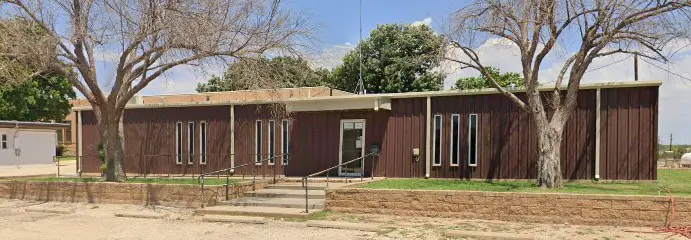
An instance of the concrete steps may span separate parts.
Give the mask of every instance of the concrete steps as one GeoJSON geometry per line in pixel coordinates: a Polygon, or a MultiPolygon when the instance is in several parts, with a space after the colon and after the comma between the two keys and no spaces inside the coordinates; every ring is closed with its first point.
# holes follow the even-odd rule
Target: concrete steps
{"type": "MultiPolygon", "coordinates": [[[[305,199],[305,190],[277,189],[273,189],[269,188],[267,189],[263,189],[251,192],[245,193],[244,196],[250,197],[273,198],[300,198],[305,199]]],[[[325,190],[308,190],[308,195],[310,199],[325,199],[325,190]]]]}
{"type": "MultiPolygon", "coordinates": [[[[268,207],[291,208],[295,208],[304,209],[305,205],[304,197],[302,198],[273,198],[251,197],[243,197],[241,198],[235,199],[218,203],[217,205],[234,206],[251,206],[268,207]]],[[[325,200],[323,199],[309,199],[309,209],[323,209],[325,200]]]]}
{"type": "Polygon", "coordinates": [[[218,206],[208,207],[196,210],[194,214],[201,215],[235,215],[248,216],[271,217],[294,218],[304,217],[310,215],[304,212],[304,209],[292,208],[268,207],[255,207],[233,206],[218,206]]]}
{"type": "Polygon", "coordinates": [[[326,184],[314,183],[316,184],[309,184],[309,190],[307,191],[309,202],[308,208],[310,213],[305,213],[305,190],[300,183],[281,183],[270,185],[263,189],[245,193],[243,197],[226,201],[220,202],[215,206],[203,208],[195,210],[195,214],[207,216],[245,216],[268,217],[295,218],[307,217],[310,214],[318,212],[324,209],[325,193],[326,184]]]}

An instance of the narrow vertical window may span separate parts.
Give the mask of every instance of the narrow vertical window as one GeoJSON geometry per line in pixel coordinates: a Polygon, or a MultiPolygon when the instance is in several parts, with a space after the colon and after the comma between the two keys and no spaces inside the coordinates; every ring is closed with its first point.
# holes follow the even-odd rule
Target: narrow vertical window
{"type": "Polygon", "coordinates": [[[6,134],[2,134],[0,140],[0,147],[3,149],[8,149],[7,139],[7,135],[6,134]]]}
{"type": "Polygon", "coordinates": [[[199,147],[200,145],[200,164],[206,164],[207,162],[207,123],[203,121],[201,122],[200,123],[200,134],[199,138],[200,142],[199,147]]]}
{"type": "Polygon", "coordinates": [[[176,137],[175,141],[176,155],[175,153],[176,160],[176,164],[182,164],[182,125],[183,127],[182,122],[177,122],[176,124],[175,133],[176,137]]]}
{"type": "Polygon", "coordinates": [[[269,152],[268,159],[269,157],[268,164],[270,165],[274,165],[275,163],[275,158],[274,160],[275,154],[275,121],[273,120],[269,120],[268,124],[269,132],[269,150],[268,148],[269,152]]]}
{"type": "Polygon", "coordinates": [[[63,129],[59,129],[58,131],[57,129],[57,138],[58,144],[62,144],[64,143],[63,138],[64,131],[63,129]]]}
{"type": "Polygon", "coordinates": [[[255,151],[256,157],[255,164],[257,165],[261,165],[262,155],[262,123],[261,119],[256,121],[255,132],[255,151]]]}
{"type": "Polygon", "coordinates": [[[194,163],[195,155],[194,143],[195,139],[195,123],[193,122],[189,122],[188,125],[188,164],[192,164],[194,163]]]}
{"type": "Polygon", "coordinates": [[[434,139],[433,146],[433,165],[436,166],[440,166],[442,161],[442,127],[442,115],[435,115],[434,118],[434,130],[433,141],[434,139]]]}
{"type": "Polygon", "coordinates": [[[72,143],[72,138],[71,134],[72,134],[71,130],[72,124],[71,126],[71,121],[67,121],[63,122],[66,123],[70,125],[68,128],[64,129],[63,134],[63,143],[69,144],[72,143]]]}
{"type": "Polygon", "coordinates": [[[477,166],[477,148],[478,128],[477,130],[478,115],[476,114],[470,114],[469,116],[468,141],[468,165],[471,166],[477,166]]]}
{"type": "Polygon", "coordinates": [[[460,143],[459,139],[460,131],[460,115],[458,114],[452,114],[451,118],[451,122],[450,141],[451,141],[450,148],[450,165],[453,166],[459,166],[459,158],[460,143]]]}
{"type": "Polygon", "coordinates": [[[282,150],[283,158],[282,156],[283,161],[283,165],[288,165],[289,149],[289,124],[288,120],[283,120],[282,123],[282,150]]]}

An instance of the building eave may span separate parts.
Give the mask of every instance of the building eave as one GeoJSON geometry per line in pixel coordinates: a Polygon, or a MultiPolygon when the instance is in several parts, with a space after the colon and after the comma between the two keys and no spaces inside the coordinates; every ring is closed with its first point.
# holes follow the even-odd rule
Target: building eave
{"type": "MultiPolygon", "coordinates": [[[[382,108],[386,109],[386,102],[391,99],[402,98],[436,97],[451,96],[476,95],[498,94],[499,90],[492,88],[486,88],[484,89],[462,90],[447,90],[422,92],[392,93],[357,95],[328,96],[320,97],[277,99],[237,101],[213,101],[195,102],[171,103],[128,104],[125,109],[153,108],[180,107],[226,106],[231,105],[252,105],[282,103],[289,105],[305,104],[309,105],[315,102],[323,103],[323,104],[346,101],[355,101],[360,102],[372,100],[371,108],[376,108],[375,102],[380,100],[382,108]]],[[[652,87],[661,85],[662,81],[635,81],[631,82],[609,82],[581,84],[580,90],[596,89],[619,88],[642,87],[652,87]]],[[[71,108],[75,111],[87,111],[92,110],[92,106],[78,106],[71,108]]],[[[554,85],[551,86],[548,85],[539,87],[539,91],[547,91],[554,90],[554,85]]],[[[510,92],[517,93],[525,92],[525,88],[517,88],[513,89],[509,89],[510,92]]],[[[353,108],[349,107],[345,109],[363,109],[352,104],[353,108]]],[[[565,90],[567,86],[563,86],[559,88],[565,90]]],[[[314,108],[315,111],[320,108],[314,108]]]]}

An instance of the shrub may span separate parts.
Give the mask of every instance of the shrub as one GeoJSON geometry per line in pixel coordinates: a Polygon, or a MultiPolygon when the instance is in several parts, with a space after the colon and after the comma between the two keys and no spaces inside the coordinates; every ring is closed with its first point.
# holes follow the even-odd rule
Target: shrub
{"type": "Polygon", "coordinates": [[[64,155],[66,152],[66,146],[62,145],[58,145],[57,147],[56,145],[56,156],[61,157],[59,156],[64,156],[64,155]]]}

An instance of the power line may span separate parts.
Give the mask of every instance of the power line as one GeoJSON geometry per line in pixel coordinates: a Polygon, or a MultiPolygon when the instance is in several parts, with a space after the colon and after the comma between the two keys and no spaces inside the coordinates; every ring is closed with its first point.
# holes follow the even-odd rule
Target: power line
{"type": "Polygon", "coordinates": [[[668,70],[669,69],[664,69],[664,68],[657,65],[643,58],[642,58],[644,62],[648,63],[650,65],[663,71],[668,72],[668,74],[671,74],[678,77],[691,82],[691,78],[687,77],[682,75],[668,70]]]}
{"type": "Polygon", "coordinates": [[[601,66],[600,67],[588,70],[584,73],[586,73],[598,70],[615,64],[619,63],[628,59],[631,58],[631,55],[630,55],[627,57],[614,62],[601,66]]]}

